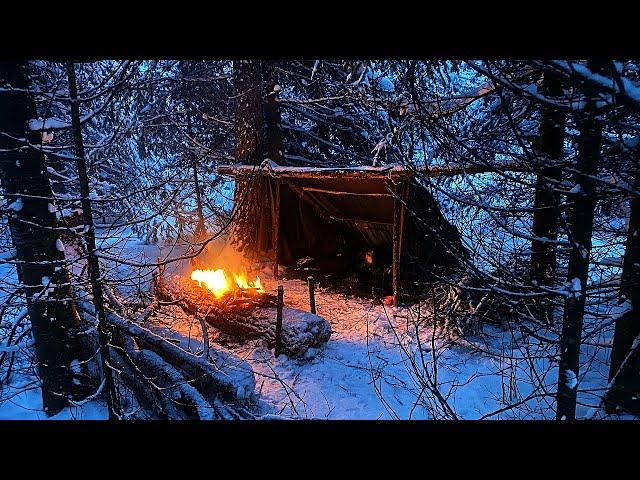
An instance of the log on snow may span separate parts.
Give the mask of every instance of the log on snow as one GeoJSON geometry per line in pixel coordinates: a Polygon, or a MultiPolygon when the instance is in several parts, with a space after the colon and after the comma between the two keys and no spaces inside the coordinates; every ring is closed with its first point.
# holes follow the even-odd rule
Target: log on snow
{"type": "Polygon", "coordinates": [[[147,383],[145,390],[147,394],[155,395],[155,402],[161,405],[160,411],[169,419],[196,419],[207,420],[217,418],[213,407],[200,393],[195,387],[191,385],[180,371],[166,362],[153,351],[139,348],[134,338],[129,336],[120,336],[122,345],[122,358],[134,371],[142,373],[142,380],[147,383]]]}
{"type": "MultiPolygon", "coordinates": [[[[230,299],[216,300],[208,290],[201,288],[194,282],[182,276],[177,275],[166,278],[161,284],[156,284],[156,295],[162,300],[175,302],[189,314],[202,316],[209,324],[222,331],[244,339],[263,338],[271,349],[275,346],[275,329],[276,309],[268,299],[268,297],[237,301],[230,299]]],[[[282,353],[294,358],[303,357],[310,348],[319,348],[330,339],[332,325],[325,319],[315,314],[284,306],[283,311],[282,334],[282,353]]]]}
{"type": "MultiPolygon", "coordinates": [[[[330,323],[322,317],[311,313],[284,306],[282,313],[282,353],[293,358],[299,358],[304,356],[310,348],[318,348],[328,341],[332,332],[330,323]]],[[[260,336],[266,340],[269,347],[275,347],[275,328],[276,308],[260,308],[251,313],[251,324],[256,326],[256,332],[260,331],[260,336]]],[[[245,318],[238,318],[240,322],[245,318]]],[[[232,323],[227,320],[227,324],[232,323]]]]}
{"type": "MultiPolygon", "coordinates": [[[[168,341],[163,337],[141,326],[126,320],[119,315],[111,311],[107,311],[106,316],[107,322],[121,333],[135,338],[140,347],[153,351],[157,354],[166,362],[185,373],[188,378],[193,379],[193,384],[208,401],[217,403],[219,395],[227,400],[241,404],[248,405],[255,399],[255,377],[251,366],[246,362],[222,347],[209,348],[209,359],[195,355],[168,341]]],[[[80,302],[79,308],[94,316],[93,306],[85,302],[80,302]]]]}
{"type": "Polygon", "coordinates": [[[173,403],[174,408],[179,411],[184,410],[188,411],[184,419],[194,419],[207,420],[219,418],[213,407],[200,393],[197,389],[188,383],[182,374],[174,367],[166,362],[157,354],[150,350],[140,349],[133,352],[128,351],[137,366],[144,372],[146,376],[152,379],[154,384],[161,388],[167,403],[173,403]]]}
{"type": "Polygon", "coordinates": [[[148,384],[132,361],[126,355],[119,351],[114,349],[111,356],[112,366],[118,370],[118,379],[132,392],[134,397],[141,408],[135,413],[133,418],[138,419],[147,419],[156,420],[169,418],[169,415],[159,399],[157,392],[150,389],[148,384]]]}
{"type": "Polygon", "coordinates": [[[133,337],[118,334],[122,349],[113,349],[111,359],[119,372],[119,376],[134,394],[137,401],[149,418],[190,419],[206,420],[215,419],[235,419],[244,417],[223,404],[216,398],[213,402],[206,400],[196,388],[187,380],[182,372],[165,361],[153,351],[139,348],[133,337]]]}

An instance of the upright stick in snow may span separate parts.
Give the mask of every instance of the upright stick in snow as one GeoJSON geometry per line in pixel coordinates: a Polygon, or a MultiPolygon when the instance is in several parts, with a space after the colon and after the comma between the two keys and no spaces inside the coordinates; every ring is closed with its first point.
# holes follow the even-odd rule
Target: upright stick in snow
{"type": "Polygon", "coordinates": [[[309,276],[308,279],[309,296],[310,302],[310,312],[316,315],[315,287],[315,280],[313,276],[309,276]]]}
{"type": "Polygon", "coordinates": [[[67,62],[66,68],[69,86],[70,104],[72,120],[72,126],[75,148],[78,178],[80,185],[81,201],[83,212],[83,219],[86,232],[84,236],[88,252],[88,269],[98,324],[98,331],[101,350],[101,357],[109,416],[110,420],[118,418],[116,410],[118,403],[116,395],[110,363],[109,341],[110,335],[105,316],[104,300],[100,276],[100,270],[98,258],[96,254],[95,229],[93,219],[91,202],[89,198],[90,194],[81,128],[75,71],[73,62],[67,62]]]}
{"type": "MultiPolygon", "coordinates": [[[[595,182],[590,176],[596,176],[599,161],[602,138],[602,121],[596,117],[595,106],[598,91],[591,84],[586,84],[583,89],[587,101],[584,111],[578,114],[576,120],[579,131],[577,169],[574,179],[576,186],[569,197],[571,209],[569,238],[572,244],[568,267],[568,282],[571,292],[565,303],[562,330],[560,341],[560,359],[557,398],[557,419],[575,419],[576,404],[579,373],[579,361],[590,253],[596,202],[595,182]]],[[[602,62],[589,62],[590,69],[602,69],[602,62]]]]}

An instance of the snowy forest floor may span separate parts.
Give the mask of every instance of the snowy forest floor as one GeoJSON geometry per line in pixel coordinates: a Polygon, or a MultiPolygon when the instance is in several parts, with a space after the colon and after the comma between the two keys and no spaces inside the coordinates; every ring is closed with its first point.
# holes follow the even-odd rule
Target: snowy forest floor
{"type": "MultiPolygon", "coordinates": [[[[426,378],[437,383],[438,389],[457,417],[463,419],[554,418],[554,395],[557,370],[529,339],[523,344],[523,338],[504,327],[484,325],[476,336],[451,340],[439,327],[435,332],[428,312],[420,325],[418,337],[408,318],[408,309],[384,306],[379,299],[357,297],[327,290],[320,284],[316,290],[317,313],[331,322],[332,332],[330,340],[322,348],[309,352],[308,359],[294,360],[282,355],[277,358],[262,340],[238,342],[208,326],[212,346],[222,345],[250,363],[256,376],[257,390],[266,414],[298,418],[336,419],[418,419],[441,418],[442,404],[429,388],[424,388],[426,378]],[[539,395],[540,389],[531,385],[546,385],[547,395],[539,395]],[[516,408],[499,411],[509,404],[517,404],[516,408]]],[[[202,351],[200,323],[176,306],[166,306],[149,319],[147,326],[180,343],[182,347],[195,352],[202,351]]],[[[17,376],[3,389],[0,419],[46,418],[41,410],[40,390],[28,376],[17,376]],[[16,392],[6,401],[8,389],[16,392]],[[19,394],[22,385],[31,386],[19,394]]],[[[579,418],[589,416],[598,394],[606,385],[608,349],[584,346],[582,354],[590,359],[589,368],[580,376],[580,386],[593,392],[583,397],[577,413],[579,418]]],[[[164,250],[129,236],[111,237],[104,239],[120,257],[143,263],[154,261],[164,250]]],[[[133,274],[131,266],[106,264],[106,276],[125,298],[139,287],[149,289],[151,269],[133,274]]],[[[106,409],[101,401],[95,401],[66,409],[54,419],[106,419],[106,409]]],[[[307,311],[309,307],[306,281],[284,278],[285,304],[307,311]]],[[[274,293],[277,285],[266,266],[260,274],[269,292],[274,293]]],[[[189,262],[185,260],[167,266],[168,273],[189,272],[189,262]]],[[[176,249],[170,256],[180,256],[176,249]]]]}
{"type": "MultiPolygon", "coordinates": [[[[442,404],[428,388],[423,387],[428,376],[436,385],[457,417],[462,419],[495,418],[537,419],[554,417],[555,366],[538,351],[534,341],[527,339],[523,348],[523,338],[501,326],[482,325],[477,335],[453,339],[441,328],[434,329],[429,305],[423,306],[418,338],[413,323],[417,316],[406,308],[385,306],[380,299],[358,297],[324,288],[321,283],[316,289],[317,313],[329,321],[332,328],[331,338],[323,347],[309,352],[307,358],[298,361],[282,355],[276,358],[263,340],[237,342],[208,325],[209,337],[248,362],[255,372],[259,397],[270,407],[268,413],[286,417],[324,419],[421,419],[442,418],[442,404]],[[541,395],[532,385],[545,384],[547,395],[541,395]],[[493,414],[509,404],[517,407],[493,414]],[[518,404],[532,394],[532,398],[523,405],[518,404]]],[[[196,352],[202,349],[200,323],[173,305],[151,319],[155,326],[186,348],[196,352]]],[[[606,386],[607,358],[602,358],[603,348],[592,352],[585,346],[583,354],[591,356],[590,368],[580,380],[581,385],[598,392],[606,386]]],[[[309,310],[308,286],[304,280],[280,279],[284,289],[284,304],[305,311],[309,310]]],[[[268,292],[275,294],[277,285],[268,265],[259,272],[268,292]]],[[[584,417],[598,400],[591,396],[578,409],[578,415],[584,417]]],[[[190,268],[187,261],[168,268],[171,273],[189,274],[190,268]]]]}

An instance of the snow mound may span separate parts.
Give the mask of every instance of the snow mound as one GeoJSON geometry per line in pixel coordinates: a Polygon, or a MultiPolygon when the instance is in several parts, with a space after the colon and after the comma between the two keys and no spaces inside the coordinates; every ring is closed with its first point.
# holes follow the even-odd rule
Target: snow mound
{"type": "Polygon", "coordinates": [[[291,335],[295,336],[296,342],[313,347],[320,347],[328,341],[332,332],[330,323],[322,317],[317,315],[294,308],[283,307],[283,325],[287,325],[287,329],[283,329],[283,336],[291,335]]]}

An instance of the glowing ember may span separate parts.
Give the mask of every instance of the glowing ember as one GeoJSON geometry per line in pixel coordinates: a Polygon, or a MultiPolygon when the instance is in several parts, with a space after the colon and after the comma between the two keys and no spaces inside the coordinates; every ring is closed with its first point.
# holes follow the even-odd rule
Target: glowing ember
{"type": "Polygon", "coordinates": [[[197,269],[191,273],[191,279],[198,282],[199,286],[207,288],[213,293],[216,298],[219,298],[231,291],[240,289],[245,291],[264,292],[259,276],[252,282],[248,280],[245,273],[232,273],[233,280],[230,280],[224,269],[210,270],[212,269],[201,270],[197,269]]]}

